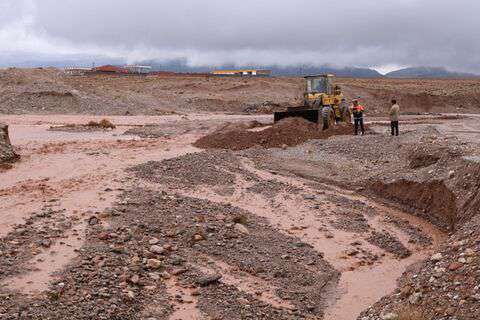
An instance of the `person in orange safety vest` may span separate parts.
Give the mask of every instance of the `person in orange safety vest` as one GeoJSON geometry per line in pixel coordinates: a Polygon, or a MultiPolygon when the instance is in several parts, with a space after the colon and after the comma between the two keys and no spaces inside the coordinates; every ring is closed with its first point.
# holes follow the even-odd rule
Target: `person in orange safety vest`
{"type": "Polygon", "coordinates": [[[358,130],[360,126],[361,132],[362,136],[363,135],[365,134],[364,123],[363,115],[365,110],[365,107],[359,104],[358,100],[354,100],[353,103],[352,112],[354,120],[355,128],[355,135],[358,135],[358,130]]]}

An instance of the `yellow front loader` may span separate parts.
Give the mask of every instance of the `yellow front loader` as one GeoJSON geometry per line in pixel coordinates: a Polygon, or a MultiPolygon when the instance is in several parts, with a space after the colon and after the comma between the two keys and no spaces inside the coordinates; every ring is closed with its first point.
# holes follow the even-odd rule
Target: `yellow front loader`
{"type": "Polygon", "coordinates": [[[288,106],[287,111],[279,112],[275,112],[274,117],[274,121],[276,122],[282,119],[290,117],[302,117],[309,121],[316,123],[320,121],[323,107],[327,106],[331,106],[333,110],[339,107],[343,97],[343,95],[340,87],[332,84],[333,75],[325,74],[326,75],[305,76],[305,88],[303,96],[303,106],[289,107],[288,106]]]}

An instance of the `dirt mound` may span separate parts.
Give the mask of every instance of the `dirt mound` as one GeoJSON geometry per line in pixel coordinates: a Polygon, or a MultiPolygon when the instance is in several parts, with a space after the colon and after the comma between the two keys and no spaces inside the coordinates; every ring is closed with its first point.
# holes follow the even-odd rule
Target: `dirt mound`
{"type": "Polygon", "coordinates": [[[336,135],[349,135],[353,134],[353,126],[349,124],[345,124],[337,125],[323,132],[320,127],[315,124],[301,118],[287,118],[262,131],[249,131],[245,129],[236,129],[222,128],[202,138],[195,142],[194,146],[204,149],[219,149],[242,150],[257,146],[268,148],[272,148],[286,146],[294,146],[312,139],[324,139],[336,135]]]}
{"type": "Polygon", "coordinates": [[[8,126],[3,124],[0,124],[0,163],[11,162],[12,162],[18,159],[19,157],[14,151],[9,138],[8,130],[8,126]]]}
{"type": "Polygon", "coordinates": [[[256,128],[266,126],[266,125],[255,120],[251,121],[245,122],[235,122],[237,123],[228,122],[222,126],[218,129],[215,131],[222,131],[243,130],[253,129],[256,128]]]}
{"type": "Polygon", "coordinates": [[[107,119],[103,119],[99,122],[94,121],[90,121],[87,125],[89,127],[107,129],[115,129],[116,127],[112,122],[107,119]]]}

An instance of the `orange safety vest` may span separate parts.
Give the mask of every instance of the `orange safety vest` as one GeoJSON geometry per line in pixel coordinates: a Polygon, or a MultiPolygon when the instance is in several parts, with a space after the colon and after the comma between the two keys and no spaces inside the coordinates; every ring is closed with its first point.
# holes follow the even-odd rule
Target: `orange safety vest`
{"type": "Polygon", "coordinates": [[[355,118],[359,118],[363,117],[363,113],[365,109],[364,106],[360,105],[359,105],[355,107],[353,107],[353,113],[355,118]]]}
{"type": "Polygon", "coordinates": [[[365,110],[364,106],[360,105],[357,106],[353,108],[355,113],[355,111],[359,112],[363,112],[365,110]]]}

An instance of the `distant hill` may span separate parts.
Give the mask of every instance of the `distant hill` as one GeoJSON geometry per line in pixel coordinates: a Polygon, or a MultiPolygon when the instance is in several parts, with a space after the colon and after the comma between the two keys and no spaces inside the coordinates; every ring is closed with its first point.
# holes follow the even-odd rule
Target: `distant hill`
{"type": "Polygon", "coordinates": [[[375,78],[384,77],[379,73],[372,69],[366,68],[346,67],[342,68],[325,65],[323,66],[301,65],[286,66],[272,65],[247,65],[237,66],[233,65],[211,66],[205,66],[193,67],[188,65],[185,60],[173,60],[166,62],[147,61],[137,62],[141,64],[151,65],[155,71],[190,72],[209,72],[216,69],[247,69],[251,68],[258,69],[267,69],[272,70],[273,75],[280,76],[298,76],[318,74],[329,73],[333,74],[339,77],[366,78],[375,78]]]}
{"type": "Polygon", "coordinates": [[[391,72],[384,75],[389,78],[471,78],[480,77],[480,75],[477,75],[469,73],[465,73],[449,71],[445,68],[427,67],[414,67],[410,68],[407,68],[391,72]]]}
{"type": "Polygon", "coordinates": [[[329,66],[290,66],[286,67],[276,66],[266,66],[265,68],[272,70],[274,75],[289,76],[297,76],[319,74],[333,74],[338,77],[366,78],[378,78],[383,77],[380,73],[375,70],[367,68],[347,67],[342,68],[329,66]]]}

